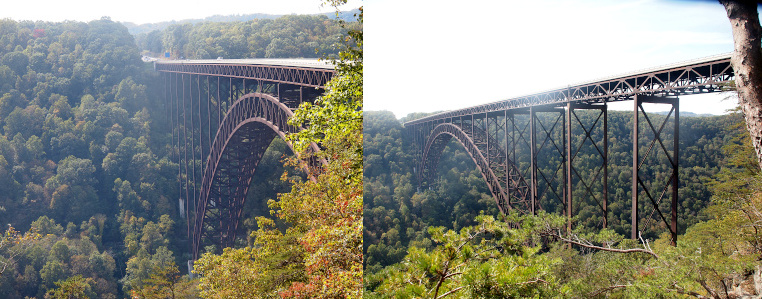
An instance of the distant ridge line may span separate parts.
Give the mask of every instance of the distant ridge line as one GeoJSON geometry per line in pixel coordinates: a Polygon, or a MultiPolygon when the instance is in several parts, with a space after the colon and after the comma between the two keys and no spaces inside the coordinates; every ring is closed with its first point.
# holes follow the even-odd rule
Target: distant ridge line
{"type": "Polygon", "coordinates": [[[295,15],[304,15],[313,16],[324,15],[331,19],[339,19],[349,22],[354,20],[354,14],[359,13],[358,9],[340,12],[337,18],[335,12],[320,13],[314,14],[270,14],[260,13],[233,15],[215,15],[203,18],[204,19],[190,19],[176,20],[152,23],[136,24],[132,22],[119,22],[127,28],[129,33],[133,35],[137,35],[143,33],[148,33],[155,30],[163,30],[172,25],[181,24],[194,24],[208,22],[245,22],[257,19],[277,19],[284,16],[295,15]]]}

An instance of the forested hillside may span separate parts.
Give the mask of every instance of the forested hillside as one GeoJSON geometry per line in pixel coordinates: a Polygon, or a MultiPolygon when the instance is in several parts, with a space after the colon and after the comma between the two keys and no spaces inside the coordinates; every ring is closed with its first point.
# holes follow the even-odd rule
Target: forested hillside
{"type": "MultiPolygon", "coordinates": [[[[144,297],[171,289],[174,294],[192,296],[197,293],[193,284],[180,276],[188,272],[185,263],[189,258],[186,225],[178,210],[177,164],[170,159],[170,133],[162,105],[160,80],[152,65],[140,61],[140,48],[124,26],[105,18],[87,23],[69,21],[60,23],[0,20],[0,224],[12,227],[0,241],[0,298],[14,298],[56,296],[66,290],[77,290],[91,298],[123,298],[132,294],[144,297]]],[[[308,27],[313,31],[304,39],[315,39],[323,54],[336,55],[329,44],[344,37],[334,22],[324,17],[289,16],[281,20],[251,21],[247,27],[216,23],[205,23],[199,26],[176,26],[168,42],[178,55],[199,52],[198,41],[209,38],[212,56],[250,57],[256,53],[268,53],[268,43],[247,43],[258,39],[257,30],[277,30],[294,33],[280,35],[279,43],[296,44],[296,33],[308,27]]],[[[283,155],[291,155],[283,141],[276,140],[263,158],[253,184],[242,224],[241,237],[256,228],[255,216],[267,215],[267,200],[289,190],[290,182],[281,180],[283,155]]],[[[281,46],[277,43],[269,49],[269,57],[287,58],[305,56],[281,46]]],[[[253,241],[243,237],[239,241],[243,246],[253,241]]]]}
{"type": "MultiPolygon", "coordinates": [[[[370,298],[538,298],[684,298],[737,298],[762,293],[757,283],[762,239],[762,186],[753,150],[739,114],[680,119],[680,181],[678,243],[670,246],[670,235],[658,227],[645,227],[641,240],[629,240],[630,167],[632,118],[628,112],[609,111],[609,141],[611,157],[609,184],[610,230],[596,227],[596,209],[589,197],[574,195],[580,202],[575,208],[574,230],[566,233],[567,218],[554,212],[552,201],[543,203],[538,215],[500,214],[474,164],[459,144],[453,140],[445,149],[438,170],[438,180],[428,189],[416,191],[414,150],[403,133],[402,122],[424,116],[418,113],[398,121],[391,112],[365,112],[365,119],[365,199],[364,203],[365,297],[370,298]]],[[[666,177],[663,165],[643,169],[650,177],[666,177]]],[[[582,122],[596,115],[584,112],[579,118],[582,122]]],[[[595,157],[582,153],[584,163],[595,157]]]]}
{"type": "Polygon", "coordinates": [[[141,50],[147,50],[157,56],[169,51],[172,59],[186,58],[191,59],[242,58],[279,58],[283,57],[318,58],[336,57],[337,49],[335,45],[342,42],[346,37],[346,30],[342,29],[339,22],[324,15],[289,15],[274,19],[259,19],[243,22],[211,22],[175,24],[162,29],[136,35],[136,41],[141,50]]]}
{"type": "MultiPolygon", "coordinates": [[[[257,19],[277,19],[282,17],[285,15],[279,15],[257,13],[253,14],[227,15],[216,15],[200,19],[189,19],[154,23],[138,24],[131,23],[129,22],[123,23],[131,34],[136,35],[140,38],[141,34],[145,34],[156,30],[161,31],[172,25],[190,24],[214,22],[245,22],[257,19]]],[[[357,9],[349,11],[331,12],[322,14],[312,15],[313,16],[325,16],[333,19],[337,19],[349,22],[355,21],[355,15],[359,13],[357,9]]]]}
{"type": "MultiPolygon", "coordinates": [[[[474,163],[459,143],[453,140],[445,149],[438,170],[438,181],[429,189],[419,190],[413,169],[417,164],[414,150],[405,136],[401,122],[423,115],[412,115],[401,121],[396,119],[392,113],[367,111],[364,116],[365,184],[365,268],[369,273],[402,260],[410,246],[429,248],[433,245],[427,232],[428,226],[439,226],[456,230],[476,224],[476,217],[482,213],[495,216],[499,214],[496,204],[474,163]]],[[[683,117],[680,121],[680,150],[679,233],[684,233],[686,228],[708,217],[703,211],[708,206],[712,195],[707,185],[720,170],[724,157],[722,149],[734,136],[733,124],[743,121],[738,114],[724,116],[704,117],[683,117]]],[[[609,227],[621,235],[629,235],[630,225],[632,126],[631,112],[609,111],[609,150],[611,163],[609,169],[609,227]]],[[[582,227],[599,227],[601,218],[598,206],[581,192],[584,187],[577,184],[575,214],[580,216],[574,225],[582,227]]],[[[594,157],[584,150],[578,155],[581,162],[575,161],[575,167],[582,167],[581,163],[588,163],[587,169],[595,169],[594,157]]],[[[646,170],[652,177],[664,177],[668,170],[665,165],[654,165],[646,170]]],[[[545,173],[552,173],[550,162],[553,153],[540,155],[540,166],[545,173]]],[[[644,228],[648,232],[644,237],[653,239],[665,230],[652,221],[653,228],[644,228]]],[[[560,213],[561,205],[546,199],[542,204],[546,211],[560,213]]],[[[578,111],[581,121],[589,121],[598,115],[578,111]]],[[[575,131],[577,142],[585,136],[577,125],[575,131]]],[[[641,142],[642,154],[650,144],[641,142]]],[[[551,121],[550,116],[543,116],[545,124],[551,121]]],[[[559,171],[556,178],[561,181],[563,173],[559,171]]]]}

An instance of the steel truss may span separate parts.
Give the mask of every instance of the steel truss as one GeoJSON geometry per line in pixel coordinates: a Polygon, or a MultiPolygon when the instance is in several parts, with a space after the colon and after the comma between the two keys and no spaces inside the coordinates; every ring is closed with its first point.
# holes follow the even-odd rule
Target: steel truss
{"type": "MultiPolygon", "coordinates": [[[[607,106],[605,102],[601,105],[577,104],[571,102],[567,104],[566,114],[569,121],[567,131],[572,132],[572,124],[578,124],[584,133],[583,139],[576,145],[572,139],[572,134],[566,134],[567,141],[566,154],[569,158],[566,171],[567,202],[565,206],[566,210],[566,215],[570,217],[575,214],[573,202],[576,177],[578,185],[582,185],[584,191],[580,197],[584,199],[592,200],[600,209],[602,220],[600,224],[603,228],[608,228],[608,127],[607,106]],[[595,157],[601,158],[598,169],[585,169],[574,164],[575,159],[585,146],[594,149],[593,154],[585,158],[589,160],[595,157]],[[576,110],[598,110],[594,120],[586,126],[584,121],[577,115],[576,110]],[[598,132],[598,138],[594,138],[596,129],[602,126],[602,132],[598,132]],[[596,195],[596,187],[601,189],[602,196],[596,195]]],[[[567,230],[571,230],[571,222],[568,223],[567,230]]]]}
{"type": "MultiPolygon", "coordinates": [[[[405,128],[418,152],[419,164],[415,170],[420,187],[430,187],[436,180],[437,165],[446,145],[454,138],[464,147],[480,171],[501,212],[505,213],[513,209],[526,213],[535,213],[540,209],[561,206],[566,216],[574,216],[579,205],[574,199],[579,198],[598,208],[601,216],[596,227],[609,227],[608,154],[608,102],[634,100],[631,238],[638,238],[644,230],[669,229],[674,245],[677,239],[677,220],[679,139],[679,102],[676,95],[715,92],[721,91],[720,85],[732,81],[734,75],[730,63],[730,54],[717,56],[578,85],[523,97],[441,113],[405,123],[405,128]],[[644,171],[644,166],[651,156],[661,157],[673,170],[668,182],[654,182],[644,171]],[[642,107],[642,103],[669,104],[673,110],[664,118],[649,116],[642,107]],[[663,136],[669,123],[673,127],[671,151],[663,136]],[[648,150],[641,156],[638,148],[640,139],[650,139],[648,150]],[[639,225],[640,210],[648,212],[643,229],[639,225]],[[648,135],[640,133],[641,118],[646,121],[648,135]],[[597,163],[581,163],[580,155],[585,156],[586,162],[593,158],[597,163]],[[589,110],[584,119],[578,114],[578,110],[589,110]],[[656,128],[653,118],[662,119],[656,128]],[[574,134],[581,131],[583,136],[575,138],[574,134]],[[671,197],[669,207],[664,199],[671,197]],[[641,203],[638,198],[648,199],[641,203]]],[[[572,223],[568,222],[567,230],[572,230],[572,223]]]]}
{"type": "MultiPolygon", "coordinates": [[[[314,84],[324,84],[333,74],[333,69],[320,69],[312,71],[290,67],[274,66],[179,64],[156,64],[156,69],[162,73],[165,86],[165,106],[170,125],[172,145],[171,155],[178,163],[177,173],[182,215],[186,218],[193,259],[197,258],[206,245],[214,245],[223,248],[233,245],[247,192],[258,164],[272,139],[301,130],[287,123],[293,112],[302,102],[312,102],[323,92],[322,85],[313,89],[314,84]]],[[[311,151],[319,151],[317,145],[311,144],[311,151]]],[[[308,161],[312,164],[320,162],[308,161]]]]}
{"type": "Polygon", "coordinates": [[[639,238],[642,231],[639,226],[640,215],[638,214],[639,206],[638,198],[644,195],[649,200],[646,206],[650,203],[651,212],[646,221],[646,228],[650,226],[654,216],[659,216],[656,221],[664,224],[671,234],[671,243],[675,246],[677,239],[677,207],[679,183],[678,179],[679,135],[679,98],[663,98],[647,96],[636,96],[634,103],[633,146],[632,215],[631,239],[639,238]],[[663,154],[672,170],[670,177],[660,190],[658,186],[654,186],[657,182],[649,182],[648,177],[641,170],[650,157],[652,152],[657,159],[663,154]],[[643,107],[642,103],[664,104],[671,105],[671,109],[657,129],[643,107]],[[648,126],[646,132],[654,135],[646,152],[642,156],[639,152],[639,141],[642,134],[639,133],[640,111],[648,126]],[[662,133],[670,120],[672,120],[673,132],[672,148],[670,152],[662,137],[662,133]],[[665,217],[661,207],[662,200],[668,195],[671,199],[669,220],[665,217]]]}
{"type": "Polygon", "coordinates": [[[521,97],[445,112],[408,122],[404,125],[413,125],[439,119],[445,119],[471,115],[498,112],[534,106],[562,106],[568,102],[597,103],[632,100],[635,95],[642,94],[665,97],[670,96],[716,92],[721,91],[720,85],[732,81],[734,76],[733,70],[730,64],[730,53],[698,60],[624,75],[592,82],[572,85],[567,87],[521,97]]]}

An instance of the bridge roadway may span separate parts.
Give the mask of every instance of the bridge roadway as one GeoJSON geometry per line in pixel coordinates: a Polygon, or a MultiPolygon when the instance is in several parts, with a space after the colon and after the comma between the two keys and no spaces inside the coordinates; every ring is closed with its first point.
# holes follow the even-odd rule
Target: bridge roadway
{"type": "MultiPolygon", "coordinates": [[[[631,237],[636,238],[643,232],[638,223],[644,216],[639,214],[639,209],[649,208],[657,227],[668,228],[672,235],[672,242],[676,243],[677,231],[679,104],[678,96],[722,91],[721,85],[732,82],[734,75],[730,62],[731,53],[727,53],[580,83],[533,94],[436,114],[407,122],[403,125],[417,148],[419,160],[416,173],[420,188],[435,183],[437,165],[446,144],[453,138],[462,144],[479,169],[501,212],[505,213],[513,209],[533,214],[555,196],[555,204],[561,205],[566,216],[573,216],[573,194],[579,194],[581,188],[583,196],[593,198],[601,213],[603,228],[608,226],[608,135],[607,102],[633,100],[633,160],[632,190],[639,190],[632,193],[631,237]],[[673,173],[662,189],[653,189],[654,184],[644,174],[643,164],[647,157],[654,152],[664,156],[673,173]],[[654,103],[671,105],[671,110],[657,129],[641,103],[654,103]],[[573,159],[586,147],[599,158],[600,167],[596,169],[585,169],[573,159]],[[545,173],[537,167],[542,152],[555,156],[559,165],[551,165],[555,172],[545,173]],[[598,110],[594,123],[583,124],[576,110],[598,110]],[[572,124],[578,124],[585,133],[582,143],[572,141],[572,124]],[[638,142],[649,134],[654,135],[645,154],[639,153],[638,142]],[[549,124],[542,124],[540,115],[556,115],[549,124]],[[650,131],[639,132],[640,119],[646,120],[650,131]],[[668,215],[661,200],[667,197],[671,198],[668,215]],[[555,140],[551,133],[555,130],[563,130],[561,140],[555,140]],[[673,129],[671,142],[663,137],[669,127],[673,129]],[[639,197],[649,199],[645,204],[638,202],[639,197]],[[559,183],[557,177],[563,177],[559,183]]],[[[567,231],[572,229],[571,220],[567,225],[567,231]]]]}
{"type": "MultiPolygon", "coordinates": [[[[325,85],[335,73],[334,65],[313,59],[219,59],[215,60],[161,60],[155,62],[154,69],[162,74],[165,88],[164,95],[167,116],[172,132],[172,156],[178,162],[179,202],[182,216],[186,217],[193,260],[197,259],[206,246],[213,245],[220,249],[233,245],[247,192],[258,164],[267,148],[275,137],[285,139],[286,134],[302,130],[287,123],[294,111],[302,102],[312,102],[323,93],[325,85]]],[[[312,151],[318,151],[317,145],[313,144],[312,151]]]]}

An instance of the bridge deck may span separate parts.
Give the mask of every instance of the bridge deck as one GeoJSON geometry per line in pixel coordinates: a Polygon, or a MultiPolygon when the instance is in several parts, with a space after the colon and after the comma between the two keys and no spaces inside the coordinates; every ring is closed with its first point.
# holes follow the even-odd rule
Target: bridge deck
{"type": "Polygon", "coordinates": [[[308,87],[323,88],[335,73],[335,66],[328,62],[315,59],[217,59],[215,60],[163,60],[155,62],[154,67],[156,71],[209,76],[213,76],[259,80],[278,83],[284,83],[308,87]]]}
{"type": "Polygon", "coordinates": [[[637,71],[575,84],[538,93],[440,113],[405,123],[406,126],[424,123],[440,119],[495,112],[534,106],[556,106],[569,102],[595,103],[616,101],[629,100],[636,94],[667,96],[712,92],[720,91],[719,84],[730,82],[733,77],[733,70],[730,64],[731,52],[708,57],[652,68],[637,71]]]}
{"type": "Polygon", "coordinates": [[[269,59],[265,58],[263,59],[213,59],[191,60],[159,60],[155,62],[158,64],[178,64],[182,65],[187,64],[217,64],[240,65],[261,65],[293,67],[325,69],[334,69],[334,65],[328,61],[316,59],[269,59]]]}

